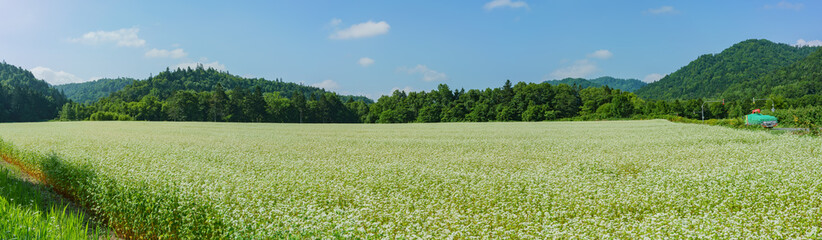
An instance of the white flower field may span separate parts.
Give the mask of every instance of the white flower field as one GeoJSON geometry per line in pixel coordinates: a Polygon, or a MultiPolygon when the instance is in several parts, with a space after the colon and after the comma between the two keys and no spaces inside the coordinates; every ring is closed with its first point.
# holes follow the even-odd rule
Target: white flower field
{"type": "Polygon", "coordinates": [[[64,122],[0,124],[0,154],[21,164],[88,208],[122,237],[131,238],[369,238],[415,239],[586,238],[822,238],[822,141],[818,138],[655,120],[631,121],[510,123],[376,124],[259,124],[148,122],[64,122]]]}

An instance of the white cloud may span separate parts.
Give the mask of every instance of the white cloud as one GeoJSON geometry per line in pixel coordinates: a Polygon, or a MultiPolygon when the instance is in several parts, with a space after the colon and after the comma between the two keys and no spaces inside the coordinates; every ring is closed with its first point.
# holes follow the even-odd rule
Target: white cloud
{"type": "Polygon", "coordinates": [[[429,69],[426,65],[418,65],[413,68],[401,67],[397,70],[411,74],[422,74],[423,76],[422,80],[427,82],[438,81],[442,81],[447,80],[446,74],[429,69]]]}
{"type": "Polygon", "coordinates": [[[665,77],[665,75],[657,73],[653,73],[646,75],[642,80],[643,82],[650,83],[655,82],[659,80],[664,77],[665,77]]]}
{"type": "Polygon", "coordinates": [[[335,27],[342,23],[342,20],[337,18],[332,19],[329,23],[329,26],[334,27],[335,27]]]}
{"type": "Polygon", "coordinates": [[[590,58],[604,59],[608,59],[612,57],[613,55],[613,53],[608,50],[602,49],[603,50],[598,50],[592,53],[587,55],[590,58]]]}
{"type": "Polygon", "coordinates": [[[363,57],[358,60],[358,64],[364,67],[367,67],[375,62],[373,59],[367,57],[363,57]]]}
{"type": "Polygon", "coordinates": [[[595,63],[586,59],[576,61],[573,65],[561,68],[556,70],[550,74],[553,79],[574,78],[583,78],[599,70],[595,63]]]}
{"type": "Polygon", "coordinates": [[[798,11],[804,8],[804,4],[800,3],[792,3],[785,1],[781,1],[775,5],[765,5],[764,8],[767,9],[781,9],[794,10],[798,11]]]}
{"type": "Polygon", "coordinates": [[[346,29],[338,30],[334,33],[329,36],[329,38],[334,39],[347,39],[362,38],[371,37],[388,33],[391,26],[384,21],[377,22],[370,21],[366,22],[353,25],[346,29]]]}
{"type": "Polygon", "coordinates": [[[312,84],[311,86],[324,89],[326,90],[333,91],[338,90],[340,86],[339,85],[338,83],[330,79],[328,79],[318,83],[312,84]]]}
{"type": "Polygon", "coordinates": [[[38,66],[29,70],[37,79],[43,80],[53,85],[58,85],[70,83],[76,83],[89,81],[96,80],[96,79],[85,80],[70,73],[62,71],[55,71],[46,67],[38,66]]]}
{"type": "Polygon", "coordinates": [[[650,9],[649,9],[645,12],[648,13],[656,15],[667,14],[671,14],[676,13],[676,11],[674,7],[670,6],[662,6],[662,7],[650,9]]]}
{"type": "Polygon", "coordinates": [[[793,45],[797,47],[808,46],[814,47],[818,46],[822,46],[822,41],[820,40],[813,40],[807,41],[803,39],[798,39],[800,40],[797,40],[796,44],[793,45]]]}
{"type": "Polygon", "coordinates": [[[82,37],[69,39],[69,41],[82,43],[94,45],[105,43],[114,42],[117,46],[132,47],[141,47],[145,45],[146,41],[138,37],[139,28],[133,28],[125,29],[126,28],[108,32],[104,31],[89,32],[83,35],[82,37]]]}
{"type": "Polygon", "coordinates": [[[204,69],[207,69],[212,68],[219,71],[225,71],[226,69],[225,64],[221,64],[217,61],[215,61],[210,63],[194,62],[181,63],[176,65],[171,68],[174,69],[178,69],[176,68],[185,69],[187,68],[196,69],[198,65],[202,65],[204,69]]]}
{"type": "Polygon", "coordinates": [[[155,48],[150,50],[145,53],[145,56],[151,58],[180,58],[184,57],[188,55],[183,49],[179,48],[169,51],[170,50],[161,49],[157,49],[155,48]]]}
{"type": "Polygon", "coordinates": [[[500,0],[492,0],[492,1],[485,4],[484,7],[487,10],[491,10],[495,8],[505,7],[516,8],[527,8],[528,4],[526,2],[522,1],[500,0]]]}

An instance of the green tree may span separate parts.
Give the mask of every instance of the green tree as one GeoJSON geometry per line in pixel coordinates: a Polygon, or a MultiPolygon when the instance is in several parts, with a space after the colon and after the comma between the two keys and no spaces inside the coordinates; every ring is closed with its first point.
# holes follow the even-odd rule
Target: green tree
{"type": "Polygon", "coordinates": [[[213,90],[213,94],[210,103],[211,109],[210,114],[213,121],[224,121],[225,115],[226,110],[228,102],[228,97],[223,88],[222,84],[218,83],[213,90]]]}

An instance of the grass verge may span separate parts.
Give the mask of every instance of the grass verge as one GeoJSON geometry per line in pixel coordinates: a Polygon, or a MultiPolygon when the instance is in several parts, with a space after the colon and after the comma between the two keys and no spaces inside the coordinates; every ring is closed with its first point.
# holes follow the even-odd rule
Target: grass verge
{"type": "Polygon", "coordinates": [[[57,197],[49,194],[46,186],[28,181],[23,178],[25,173],[7,164],[0,164],[0,238],[5,239],[102,239],[108,236],[107,232],[101,228],[91,226],[82,212],[73,211],[67,202],[63,201],[57,197]]]}

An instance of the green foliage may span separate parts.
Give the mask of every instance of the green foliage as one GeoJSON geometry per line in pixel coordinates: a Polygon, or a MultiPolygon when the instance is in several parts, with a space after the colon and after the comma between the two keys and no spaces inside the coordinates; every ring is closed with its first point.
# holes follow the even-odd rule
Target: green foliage
{"type": "Polygon", "coordinates": [[[113,79],[107,78],[103,78],[93,81],[78,83],[72,83],[53,86],[57,89],[65,94],[67,98],[75,102],[88,104],[96,101],[101,98],[109,96],[112,93],[121,90],[126,86],[132,84],[138,80],[131,78],[119,78],[113,79]]]}
{"type": "Polygon", "coordinates": [[[565,79],[557,80],[553,80],[543,81],[552,85],[568,84],[567,85],[576,87],[582,89],[588,88],[591,87],[601,87],[602,85],[593,82],[586,79],[580,78],[563,78],[565,79]]]}
{"type": "Polygon", "coordinates": [[[375,103],[370,106],[364,122],[451,122],[474,121],[480,122],[489,121],[540,121],[575,116],[579,111],[580,102],[577,90],[565,84],[554,86],[548,83],[528,83],[520,82],[513,86],[509,80],[501,88],[481,90],[451,90],[446,84],[440,84],[436,90],[406,93],[401,91],[396,91],[390,96],[383,96],[375,103]]]}
{"type": "Polygon", "coordinates": [[[817,50],[806,57],[790,65],[776,70],[754,81],[740,85],[728,90],[741,97],[758,96],[767,96],[771,94],[789,98],[801,98],[805,96],[822,95],[822,48],[815,48],[817,50]]]}
{"type": "MultiPolygon", "coordinates": [[[[362,97],[352,96],[340,96],[317,88],[282,82],[281,80],[270,81],[263,79],[247,79],[214,70],[199,67],[193,70],[189,69],[163,72],[146,80],[132,82],[121,90],[90,104],[66,103],[62,108],[59,116],[60,120],[138,120],[163,121],[290,122],[332,123],[337,122],[360,122],[363,115],[367,114],[367,104],[373,101],[362,97]],[[306,99],[309,95],[314,97],[306,99]]],[[[94,84],[85,87],[98,86],[94,84]]]]}
{"type": "Polygon", "coordinates": [[[571,78],[567,78],[560,80],[556,80],[544,81],[547,83],[554,85],[566,84],[570,86],[574,86],[583,89],[593,87],[598,87],[607,86],[613,89],[617,89],[628,92],[633,92],[642,87],[648,84],[636,79],[620,79],[606,76],[593,79],[571,78]]]}
{"type": "Polygon", "coordinates": [[[803,107],[784,109],[780,109],[775,112],[769,112],[769,114],[778,118],[780,122],[780,127],[787,127],[804,128],[806,133],[813,135],[822,135],[822,110],[822,106],[814,106],[812,107],[803,107]]]}
{"type": "Polygon", "coordinates": [[[69,209],[67,204],[51,197],[54,193],[48,192],[46,187],[25,181],[20,178],[22,171],[13,172],[5,164],[0,164],[0,238],[5,239],[98,239],[106,237],[106,232],[96,227],[90,227],[89,223],[85,220],[82,212],[76,212],[69,209]]]}
{"type": "MultiPolygon", "coordinates": [[[[127,79],[103,80],[85,85],[71,85],[88,89],[131,82],[120,90],[89,104],[71,102],[60,105],[59,120],[106,120],[192,121],[336,123],[345,122],[383,123],[489,121],[539,121],[568,118],[589,120],[630,118],[634,116],[671,115],[694,119],[733,118],[742,116],[756,108],[771,108],[764,102],[754,104],[748,99],[765,97],[779,109],[822,105],[822,75],[822,51],[815,47],[794,47],[762,40],[747,40],[731,47],[718,54],[702,56],[676,72],[655,83],[645,86],[634,93],[630,92],[644,85],[641,81],[630,79],[626,80],[604,77],[588,80],[570,78],[539,83],[505,82],[502,87],[482,89],[453,89],[442,83],[433,91],[411,92],[395,91],[390,95],[380,97],[377,102],[353,96],[341,96],[317,88],[274,80],[240,78],[225,72],[200,67],[164,71],[146,80],[136,81],[127,79]],[[727,104],[709,103],[703,105],[703,101],[724,99],[727,104]]],[[[22,119],[53,119],[54,117],[33,117],[30,111],[19,111],[19,103],[39,102],[20,100],[19,93],[16,101],[0,106],[0,120],[15,121],[22,119]]],[[[9,94],[8,88],[0,84],[0,100],[9,94]]]]}
{"type": "Polygon", "coordinates": [[[601,86],[607,86],[613,89],[617,89],[621,90],[625,92],[633,92],[648,84],[636,79],[620,79],[607,76],[603,76],[605,77],[601,77],[593,79],[588,80],[593,83],[598,84],[601,86]]]}
{"type": "Polygon", "coordinates": [[[705,54],[673,73],[636,91],[637,96],[647,99],[686,99],[709,98],[745,99],[767,95],[769,91],[760,91],[771,86],[761,80],[761,78],[781,68],[789,66],[806,57],[819,48],[815,47],[795,47],[785,44],[779,44],[764,40],[751,40],[742,41],[717,54],[705,54]]]}
{"type": "MultiPolygon", "coordinates": [[[[273,80],[268,80],[260,78],[245,78],[233,75],[227,72],[223,72],[210,68],[206,69],[201,65],[193,69],[189,68],[163,71],[156,75],[145,80],[138,81],[126,86],[121,90],[112,93],[109,98],[114,99],[118,99],[127,102],[137,101],[144,96],[149,95],[154,95],[161,99],[166,99],[171,97],[175,93],[179,91],[209,92],[214,90],[218,84],[225,89],[242,89],[251,90],[258,86],[263,93],[275,92],[279,92],[290,98],[294,92],[300,93],[306,95],[313,93],[321,93],[326,92],[319,88],[292,83],[284,82],[280,79],[273,80]]],[[[367,101],[367,98],[350,96],[348,98],[367,101]]]]}
{"type": "Polygon", "coordinates": [[[30,71],[2,62],[0,65],[0,122],[44,121],[56,118],[60,109],[67,101],[64,95],[44,81],[36,79],[30,71]]]}
{"type": "Polygon", "coordinates": [[[111,112],[96,112],[92,114],[91,114],[89,118],[89,120],[96,121],[126,121],[133,120],[130,116],[122,114],[111,112]]]}

